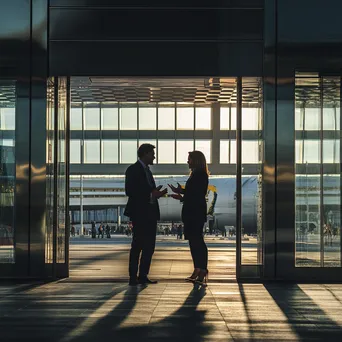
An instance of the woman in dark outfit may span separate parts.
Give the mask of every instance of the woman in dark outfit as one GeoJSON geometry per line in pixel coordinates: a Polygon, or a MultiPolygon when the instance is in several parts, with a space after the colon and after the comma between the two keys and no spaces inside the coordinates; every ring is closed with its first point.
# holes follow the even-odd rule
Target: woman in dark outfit
{"type": "Polygon", "coordinates": [[[175,199],[179,200],[183,202],[182,215],[182,220],[184,224],[184,237],[189,240],[189,244],[194,266],[194,270],[191,276],[185,279],[205,286],[206,286],[208,273],[207,265],[208,261],[208,250],[203,237],[203,228],[204,224],[207,220],[207,210],[206,197],[208,185],[208,170],[206,160],[204,154],[199,151],[193,151],[189,153],[187,162],[191,171],[190,176],[187,181],[184,190],[179,183],[177,188],[172,185],[168,185],[175,194],[170,195],[175,199]]]}

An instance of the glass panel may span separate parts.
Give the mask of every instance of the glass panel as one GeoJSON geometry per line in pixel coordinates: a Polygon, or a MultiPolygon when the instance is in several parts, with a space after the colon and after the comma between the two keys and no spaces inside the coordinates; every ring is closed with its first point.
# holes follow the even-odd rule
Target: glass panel
{"type": "Polygon", "coordinates": [[[72,139],[70,141],[70,163],[75,164],[80,164],[81,162],[81,142],[80,140],[72,139]]]}
{"type": "Polygon", "coordinates": [[[188,154],[189,152],[194,150],[194,141],[192,140],[177,140],[176,143],[177,148],[176,163],[179,164],[186,164],[188,159],[188,154]]]}
{"type": "Polygon", "coordinates": [[[120,129],[123,130],[137,130],[137,107],[124,107],[120,108],[120,129]]]}
{"type": "Polygon", "coordinates": [[[116,140],[102,140],[102,157],[101,163],[118,163],[118,141],[116,140]]]}
{"type": "Polygon", "coordinates": [[[229,130],[229,116],[230,108],[228,107],[221,107],[220,110],[220,129],[223,130],[229,130]]]}
{"type": "Polygon", "coordinates": [[[104,130],[117,130],[118,128],[118,108],[116,107],[112,107],[114,108],[101,108],[101,129],[104,130]]]}
{"type": "Polygon", "coordinates": [[[242,130],[252,130],[256,131],[259,130],[259,119],[260,115],[259,112],[260,108],[242,108],[242,130]]]}
{"type": "Polygon", "coordinates": [[[228,164],[229,162],[229,140],[220,140],[220,164],[228,164]]]}
{"type": "Polygon", "coordinates": [[[302,138],[296,140],[296,187],[295,191],[296,197],[296,249],[295,266],[300,267],[339,267],[341,263],[340,216],[341,209],[340,142],[340,87],[341,81],[340,77],[308,77],[297,75],[296,80],[296,136],[302,138]],[[307,137],[316,135],[317,139],[307,138],[307,137]],[[314,131],[308,135],[307,131],[314,131]]]}
{"type": "Polygon", "coordinates": [[[14,107],[12,108],[1,108],[0,111],[0,128],[2,131],[9,130],[15,130],[15,109],[14,107]]]}
{"type": "Polygon", "coordinates": [[[199,150],[200,151],[205,155],[207,163],[211,163],[211,140],[195,140],[195,150],[199,150]]]}
{"type": "Polygon", "coordinates": [[[86,163],[96,164],[100,163],[100,141],[98,140],[85,140],[84,143],[84,151],[83,162],[86,163]]]}
{"type": "Polygon", "coordinates": [[[164,164],[162,163],[170,164],[174,164],[175,162],[175,141],[173,140],[158,140],[157,157],[158,155],[158,164],[164,164]]]}
{"type": "Polygon", "coordinates": [[[82,108],[80,107],[71,107],[70,112],[70,129],[73,130],[82,130],[82,108]]]}
{"type": "Polygon", "coordinates": [[[230,143],[230,163],[232,164],[236,164],[237,159],[236,150],[236,140],[231,140],[230,143]]]}
{"type": "Polygon", "coordinates": [[[156,107],[139,107],[139,130],[156,130],[156,107]]]}
{"type": "Polygon", "coordinates": [[[333,164],[338,164],[340,159],[340,141],[336,139],[334,140],[330,139],[327,139],[323,140],[323,163],[326,164],[330,163],[333,164]]]}
{"type": "Polygon", "coordinates": [[[262,242],[263,238],[262,229],[262,213],[263,209],[262,202],[262,181],[263,146],[264,144],[262,130],[262,119],[263,121],[262,110],[263,104],[261,83],[259,79],[242,78],[242,106],[241,111],[242,115],[241,122],[242,129],[241,136],[242,137],[241,146],[242,169],[241,190],[241,236],[241,265],[257,265],[262,264],[263,260],[262,253],[262,242]],[[258,136],[259,140],[249,140],[248,130],[257,132],[260,130],[258,136]],[[248,164],[255,164],[252,169],[248,164]],[[244,96],[245,93],[254,96],[244,96]]]}
{"type": "Polygon", "coordinates": [[[57,187],[58,191],[57,200],[57,263],[65,263],[66,261],[65,247],[66,241],[66,195],[66,176],[66,146],[65,142],[66,124],[66,113],[67,109],[66,98],[66,78],[59,78],[58,95],[58,142],[57,177],[57,187]]]}
{"type": "Polygon", "coordinates": [[[321,158],[320,155],[320,146],[321,144],[319,140],[306,140],[305,139],[304,144],[303,163],[320,163],[321,158]]]}
{"type": "Polygon", "coordinates": [[[54,166],[54,148],[55,144],[54,127],[55,114],[54,107],[55,100],[54,95],[54,86],[53,79],[49,79],[47,83],[47,106],[46,119],[47,123],[46,160],[47,173],[46,182],[46,223],[45,246],[45,263],[53,263],[53,238],[54,216],[54,183],[55,179],[54,166]]]}
{"type": "Polygon", "coordinates": [[[14,240],[14,202],[15,180],[15,122],[16,100],[16,86],[14,81],[0,81],[0,161],[1,178],[0,183],[0,263],[15,263],[14,240]]]}
{"type": "Polygon", "coordinates": [[[341,82],[339,77],[327,77],[322,79],[323,85],[323,130],[330,130],[332,135],[332,139],[324,139],[322,155],[323,162],[322,173],[322,185],[323,191],[322,198],[323,202],[322,215],[322,225],[321,232],[323,236],[323,240],[324,256],[323,263],[324,267],[341,267],[341,175],[340,152],[340,102],[341,94],[340,86],[341,82]]]}
{"type": "Polygon", "coordinates": [[[84,107],[84,130],[100,130],[100,109],[98,104],[96,107],[84,107]]]}
{"type": "Polygon", "coordinates": [[[210,130],[211,128],[211,107],[198,107],[196,108],[195,109],[195,129],[198,130],[210,130]]]}
{"type": "Polygon", "coordinates": [[[323,112],[323,130],[328,130],[339,131],[340,125],[340,117],[339,108],[336,108],[336,106],[334,107],[324,107],[323,112]]]}
{"type": "Polygon", "coordinates": [[[123,164],[129,164],[133,163],[137,161],[137,141],[135,140],[121,140],[120,143],[120,163],[123,164]]]}
{"type": "Polygon", "coordinates": [[[174,106],[172,107],[164,107],[160,106],[158,109],[158,129],[161,130],[174,130],[175,128],[175,110],[174,106]]]}
{"type": "Polygon", "coordinates": [[[180,106],[178,107],[177,108],[177,130],[193,130],[194,128],[194,107],[184,107],[180,106]]]}
{"type": "Polygon", "coordinates": [[[236,130],[236,116],[237,114],[236,107],[231,107],[230,116],[231,131],[232,130],[236,130]]]}
{"type": "Polygon", "coordinates": [[[321,117],[320,112],[320,108],[314,107],[315,108],[306,107],[304,111],[305,115],[305,129],[306,131],[313,130],[319,130],[321,125],[320,124],[320,119],[321,117]]]}
{"type": "Polygon", "coordinates": [[[244,140],[243,142],[242,140],[242,163],[245,164],[256,164],[260,162],[259,151],[259,145],[258,141],[249,141],[244,140]]]}

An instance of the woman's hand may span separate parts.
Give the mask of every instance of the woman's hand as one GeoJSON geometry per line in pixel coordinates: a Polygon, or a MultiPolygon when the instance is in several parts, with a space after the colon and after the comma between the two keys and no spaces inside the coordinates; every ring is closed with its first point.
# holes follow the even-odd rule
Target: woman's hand
{"type": "Polygon", "coordinates": [[[176,184],[178,184],[177,188],[172,185],[173,184],[168,184],[168,185],[173,192],[177,194],[181,194],[182,192],[182,188],[180,184],[178,183],[176,184]]]}
{"type": "Polygon", "coordinates": [[[181,200],[184,198],[179,194],[171,194],[171,197],[177,200],[181,200]]]}

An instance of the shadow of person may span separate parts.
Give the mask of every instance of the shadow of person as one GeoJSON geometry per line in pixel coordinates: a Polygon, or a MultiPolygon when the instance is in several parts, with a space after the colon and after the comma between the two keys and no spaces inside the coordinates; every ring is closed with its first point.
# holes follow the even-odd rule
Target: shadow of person
{"type": "Polygon", "coordinates": [[[65,342],[72,342],[76,341],[79,342],[101,340],[113,337],[114,330],[128,317],[135,306],[139,293],[143,291],[147,286],[132,287],[128,286],[121,300],[116,295],[112,296],[101,305],[98,306],[80,326],[76,328],[71,337],[62,339],[65,342]]]}
{"type": "Polygon", "coordinates": [[[293,331],[301,341],[309,340],[326,341],[342,341],[342,331],[339,323],[333,319],[325,309],[326,308],[322,307],[297,284],[288,285],[264,284],[265,288],[286,317],[293,331]]]}
{"type": "MultiPolygon", "coordinates": [[[[150,315],[149,322],[144,322],[139,325],[139,321],[134,322],[134,316],[131,323],[126,323],[122,326],[119,325],[130,315],[139,293],[145,288],[135,288],[133,287],[127,290],[121,302],[116,307],[87,331],[71,341],[84,342],[98,340],[103,340],[113,339],[115,342],[132,341],[138,340],[144,342],[151,341],[188,341],[192,341],[201,342],[211,331],[211,326],[205,322],[206,310],[198,310],[197,307],[206,294],[206,289],[194,287],[190,292],[186,299],[178,310],[170,314],[166,313],[167,317],[162,315],[156,316],[150,315]],[[153,322],[154,318],[157,321],[153,322]]],[[[164,308],[158,304],[159,309],[164,308]]]]}

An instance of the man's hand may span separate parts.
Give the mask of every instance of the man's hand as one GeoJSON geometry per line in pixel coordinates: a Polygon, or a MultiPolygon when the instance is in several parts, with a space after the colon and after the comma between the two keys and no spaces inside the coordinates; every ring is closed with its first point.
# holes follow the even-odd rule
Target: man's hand
{"type": "Polygon", "coordinates": [[[176,184],[178,184],[177,188],[172,185],[173,184],[168,184],[168,185],[173,192],[177,194],[183,193],[182,192],[182,188],[180,184],[178,183],[176,184]]]}
{"type": "Polygon", "coordinates": [[[160,191],[160,190],[162,187],[162,185],[159,186],[152,191],[151,195],[155,198],[159,198],[163,196],[167,193],[167,188],[163,189],[165,190],[160,191]]]}
{"type": "Polygon", "coordinates": [[[177,200],[182,200],[183,197],[179,194],[171,194],[171,197],[177,200]]]}

